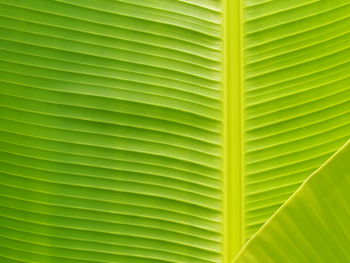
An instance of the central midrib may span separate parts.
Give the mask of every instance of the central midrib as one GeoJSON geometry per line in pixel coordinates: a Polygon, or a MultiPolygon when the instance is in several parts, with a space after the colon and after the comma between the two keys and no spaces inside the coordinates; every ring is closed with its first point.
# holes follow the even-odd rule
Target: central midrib
{"type": "Polygon", "coordinates": [[[224,190],[224,229],[223,233],[224,237],[223,251],[224,263],[230,263],[243,245],[243,164],[243,111],[242,64],[242,25],[241,21],[242,15],[242,0],[223,0],[223,19],[224,43],[223,47],[224,81],[224,138],[223,142],[224,156],[224,190]]]}

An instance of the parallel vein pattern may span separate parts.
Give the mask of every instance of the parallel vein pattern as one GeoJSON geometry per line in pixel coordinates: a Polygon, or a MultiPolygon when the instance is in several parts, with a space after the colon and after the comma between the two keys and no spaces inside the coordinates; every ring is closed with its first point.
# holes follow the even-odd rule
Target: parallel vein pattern
{"type": "Polygon", "coordinates": [[[136,1],[114,0],[0,0],[0,101],[1,105],[0,144],[1,155],[0,178],[0,262],[121,262],[125,263],[142,262],[222,262],[222,203],[221,136],[222,132],[221,35],[221,8],[218,1],[170,0],[148,0],[136,1]]]}
{"type": "Polygon", "coordinates": [[[349,0],[275,1],[246,0],[244,9],[245,21],[245,109],[245,182],[244,186],[245,192],[245,239],[250,238],[284,201],[297,189],[300,184],[350,137],[350,21],[349,17],[350,5],[349,0]]]}
{"type": "Polygon", "coordinates": [[[350,197],[349,193],[350,181],[350,167],[349,163],[350,157],[350,140],[333,156],[305,181],[305,182],[295,193],[249,241],[245,247],[241,250],[234,263],[263,263],[268,262],[275,263],[282,262],[291,263],[298,262],[302,263],[313,262],[326,263],[330,262],[341,263],[350,261],[350,255],[349,251],[350,241],[350,227],[348,223],[350,218],[350,197]]]}

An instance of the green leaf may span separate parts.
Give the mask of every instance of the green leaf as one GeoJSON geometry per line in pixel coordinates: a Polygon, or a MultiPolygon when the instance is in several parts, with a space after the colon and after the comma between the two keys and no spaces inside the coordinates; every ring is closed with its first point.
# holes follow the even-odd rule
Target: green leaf
{"type": "Polygon", "coordinates": [[[350,136],[349,42],[350,38],[349,0],[268,1],[257,0],[0,0],[0,247],[0,262],[126,262],[187,262],[191,263],[230,262],[241,247],[299,187],[303,181],[340,147],[350,136]]]}
{"type": "Polygon", "coordinates": [[[0,262],[145,262],[220,262],[222,255],[222,145],[221,14],[219,2],[210,0],[202,1],[145,0],[141,1],[111,0],[0,0],[0,101],[1,105],[0,144],[1,153],[0,182],[0,262]]]}
{"type": "Polygon", "coordinates": [[[250,240],[237,257],[234,263],[275,262],[315,262],[320,263],[325,262],[350,262],[350,256],[349,250],[350,242],[350,227],[349,223],[350,213],[350,197],[349,193],[350,185],[350,141],[333,156],[312,175],[308,178],[296,192],[250,240]]]}
{"type": "Polygon", "coordinates": [[[249,239],[296,190],[306,178],[319,167],[350,138],[350,77],[349,73],[350,51],[350,21],[348,17],[350,9],[350,2],[346,0],[298,1],[270,1],[248,0],[243,2],[244,44],[244,95],[245,99],[244,110],[245,121],[244,138],[244,164],[243,201],[243,235],[245,240],[249,239]]]}

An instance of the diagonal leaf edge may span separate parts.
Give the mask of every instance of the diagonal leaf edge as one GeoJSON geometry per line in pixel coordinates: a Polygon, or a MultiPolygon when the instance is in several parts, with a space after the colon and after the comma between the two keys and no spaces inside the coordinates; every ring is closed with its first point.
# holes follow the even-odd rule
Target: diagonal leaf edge
{"type": "Polygon", "coordinates": [[[348,223],[350,218],[350,195],[348,191],[350,186],[350,167],[349,163],[350,157],[350,141],[349,141],[341,148],[317,170],[310,176],[305,181],[298,189],[274,214],[254,236],[248,241],[235,258],[234,263],[273,262],[350,262],[350,254],[347,248],[350,246],[350,227],[348,223]]]}

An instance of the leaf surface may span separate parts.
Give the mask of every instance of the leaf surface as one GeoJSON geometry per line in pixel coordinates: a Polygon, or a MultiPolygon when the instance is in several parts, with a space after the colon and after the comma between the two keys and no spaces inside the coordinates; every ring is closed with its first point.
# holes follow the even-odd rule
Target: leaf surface
{"type": "Polygon", "coordinates": [[[309,177],[297,191],[251,239],[239,254],[234,262],[237,263],[296,262],[350,262],[350,257],[349,249],[350,243],[350,228],[349,224],[350,212],[350,197],[349,193],[350,183],[350,141],[333,156],[313,174],[309,177]]]}
{"type": "Polygon", "coordinates": [[[0,140],[1,160],[0,173],[0,262],[128,262],[200,262],[220,262],[222,257],[222,141],[221,18],[219,1],[203,1],[145,0],[141,1],[107,0],[0,0],[0,100],[1,106],[0,140]]]}
{"type": "Polygon", "coordinates": [[[7,262],[187,262],[191,263],[230,262],[243,243],[251,238],[271,216],[321,164],[331,156],[350,136],[349,42],[350,38],[349,0],[293,1],[236,0],[0,0],[0,211],[0,262],[7,262]]]}
{"type": "Polygon", "coordinates": [[[247,1],[242,2],[244,30],[244,127],[244,149],[243,216],[244,240],[249,239],[296,190],[304,181],[311,174],[350,138],[350,77],[349,73],[350,51],[350,22],[349,18],[350,2],[346,0],[298,1],[247,1]]]}

